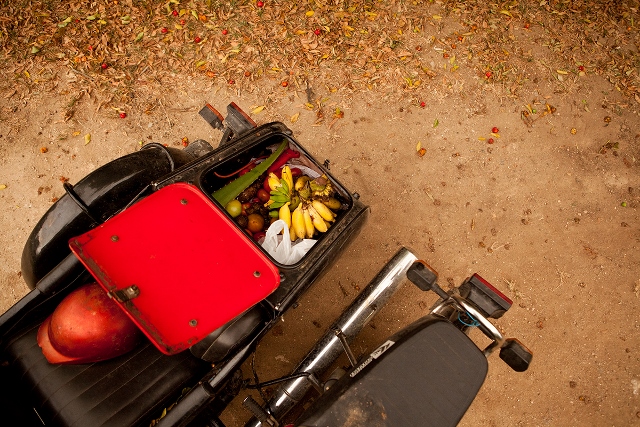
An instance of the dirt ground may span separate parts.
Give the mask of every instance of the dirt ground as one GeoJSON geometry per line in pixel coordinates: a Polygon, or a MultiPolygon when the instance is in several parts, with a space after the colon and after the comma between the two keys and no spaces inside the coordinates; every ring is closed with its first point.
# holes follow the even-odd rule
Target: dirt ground
{"type": "MultiPolygon", "coordinates": [[[[217,142],[221,135],[197,115],[206,101],[221,111],[233,100],[260,124],[280,120],[293,130],[295,138],[321,162],[329,158],[332,173],[372,209],[369,222],[336,263],[257,348],[256,365],[261,380],[287,374],[323,332],[400,246],[407,246],[440,272],[440,285],[447,288],[477,272],[514,300],[514,306],[497,324],[506,335],[520,338],[535,354],[527,373],[514,373],[496,356],[491,358],[487,381],[460,425],[527,426],[640,425],[640,216],[640,102],[591,69],[565,73],[563,66],[548,67],[556,54],[526,30],[544,36],[544,26],[511,32],[521,49],[537,59],[523,66],[528,78],[515,93],[475,72],[462,70],[454,77],[438,75],[413,88],[364,87],[356,89],[307,78],[314,97],[310,100],[303,87],[282,85],[280,77],[265,77],[241,88],[187,73],[174,74],[175,86],[140,88],[135,105],[153,104],[152,109],[133,108],[121,119],[89,92],[74,102],[72,118],[67,116],[76,76],[63,65],[51,67],[57,86],[32,85],[28,89],[5,81],[0,87],[0,310],[4,312],[29,291],[20,275],[20,253],[33,226],[63,191],[61,180],[75,183],[94,169],[151,141],[179,147],[183,137],[217,142]]],[[[425,314],[435,298],[406,283],[353,345],[357,356],[370,352],[390,334],[425,314]]],[[[436,46],[425,43],[420,55],[434,70],[451,63],[436,46]]],[[[221,418],[230,426],[242,425],[249,415],[235,404],[221,418]]],[[[431,28],[434,37],[451,34],[453,23],[431,28]]],[[[637,45],[622,46],[637,54],[637,45]]]]}

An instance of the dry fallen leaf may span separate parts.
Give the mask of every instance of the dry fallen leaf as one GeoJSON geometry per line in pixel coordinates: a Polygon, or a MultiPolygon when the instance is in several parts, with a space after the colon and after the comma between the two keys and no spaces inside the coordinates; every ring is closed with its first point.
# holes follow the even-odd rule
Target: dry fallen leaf
{"type": "Polygon", "coordinates": [[[91,141],[91,134],[88,133],[87,135],[86,133],[84,137],[85,145],[88,145],[91,141]]]}
{"type": "Polygon", "coordinates": [[[252,114],[257,114],[263,111],[265,107],[263,104],[262,106],[258,106],[252,109],[252,114]]]}
{"type": "Polygon", "coordinates": [[[291,123],[296,123],[298,121],[300,114],[298,111],[297,114],[296,112],[293,116],[292,115],[290,119],[291,123]]]}
{"type": "Polygon", "coordinates": [[[0,184],[0,190],[3,190],[7,188],[7,185],[3,184],[0,184]]]}

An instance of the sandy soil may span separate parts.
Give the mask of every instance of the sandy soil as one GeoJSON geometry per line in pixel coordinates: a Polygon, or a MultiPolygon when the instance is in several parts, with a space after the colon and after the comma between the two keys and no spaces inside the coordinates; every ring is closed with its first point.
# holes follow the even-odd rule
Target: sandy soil
{"type": "MultiPolygon", "coordinates": [[[[131,112],[125,120],[98,110],[93,98],[82,98],[71,121],[62,119],[68,100],[62,92],[17,92],[8,88],[2,95],[0,141],[0,211],[0,313],[6,310],[29,291],[20,276],[20,252],[33,226],[62,192],[61,177],[74,183],[103,163],[138,149],[141,142],[153,141],[178,146],[183,137],[217,142],[221,134],[207,126],[196,113],[206,101],[223,111],[230,100],[251,112],[252,106],[265,104],[264,92],[276,93],[263,111],[252,116],[259,123],[282,120],[292,129],[297,140],[320,160],[329,159],[333,174],[372,208],[369,222],[332,269],[302,299],[258,348],[256,361],[261,380],[288,373],[313,342],[400,246],[408,246],[440,272],[441,284],[448,288],[476,271],[515,300],[513,308],[497,323],[506,335],[517,337],[534,352],[533,364],[527,373],[514,373],[496,357],[491,358],[488,379],[461,425],[526,426],[640,425],[640,257],[639,104],[622,96],[599,76],[588,75],[575,78],[569,91],[542,83],[525,88],[518,97],[505,97],[469,78],[468,90],[447,91],[436,88],[420,97],[402,94],[329,92],[315,85],[317,96],[327,96],[326,111],[341,107],[345,117],[316,124],[317,114],[304,108],[304,94],[277,87],[279,82],[262,81],[262,91],[236,93],[185,77],[181,90],[164,93],[149,114],[131,112]],[[530,127],[521,116],[527,104],[540,111],[530,116],[539,117],[530,127]],[[422,157],[417,154],[417,143],[426,150],[422,157]],[[493,127],[499,127],[499,137],[490,135],[493,127]],[[289,120],[296,112],[301,114],[294,124],[289,120]],[[85,144],[84,134],[91,134],[91,143],[85,144]],[[554,113],[541,114],[549,104],[554,113]]],[[[406,283],[353,347],[358,356],[372,350],[388,335],[421,316],[435,299],[406,283]]],[[[249,415],[236,405],[222,417],[230,426],[240,425],[249,415]]]]}

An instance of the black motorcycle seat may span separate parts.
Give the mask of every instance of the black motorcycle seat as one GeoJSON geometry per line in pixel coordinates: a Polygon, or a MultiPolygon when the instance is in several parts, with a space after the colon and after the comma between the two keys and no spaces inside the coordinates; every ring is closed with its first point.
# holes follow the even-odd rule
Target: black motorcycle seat
{"type": "MultiPolygon", "coordinates": [[[[97,363],[78,365],[52,365],[47,362],[36,342],[37,324],[14,336],[8,343],[3,354],[4,361],[0,369],[3,392],[2,406],[12,405],[11,401],[21,404],[31,416],[35,413],[48,425],[85,427],[90,426],[148,426],[151,419],[160,417],[162,410],[175,402],[185,387],[191,387],[211,369],[211,365],[196,358],[186,351],[173,356],[167,356],[158,351],[148,340],[132,351],[120,357],[97,363]]],[[[15,407],[9,407],[14,414],[19,410],[15,407]]],[[[24,417],[19,425],[28,425],[24,417]]]]}
{"type": "Polygon", "coordinates": [[[223,360],[234,351],[244,346],[255,334],[260,329],[270,320],[268,312],[261,304],[257,304],[239,316],[233,319],[211,333],[199,342],[192,346],[190,350],[193,355],[203,360],[213,363],[217,363],[223,360]]]}
{"type": "Polygon", "coordinates": [[[371,427],[378,426],[403,426],[440,427],[457,425],[476,395],[486,376],[488,366],[486,357],[470,339],[449,322],[428,315],[390,338],[359,365],[337,382],[303,414],[296,426],[336,426],[359,425],[371,427]]]}

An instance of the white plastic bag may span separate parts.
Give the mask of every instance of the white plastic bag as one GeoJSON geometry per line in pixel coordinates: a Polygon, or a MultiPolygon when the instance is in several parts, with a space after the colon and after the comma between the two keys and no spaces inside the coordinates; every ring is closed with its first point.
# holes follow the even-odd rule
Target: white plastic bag
{"type": "Polygon", "coordinates": [[[299,239],[295,242],[291,242],[289,236],[289,230],[287,224],[282,220],[277,220],[271,224],[267,231],[263,241],[262,246],[268,254],[281,264],[288,265],[294,264],[300,260],[317,241],[313,239],[299,239]],[[284,236],[280,233],[285,230],[284,236]]]}

